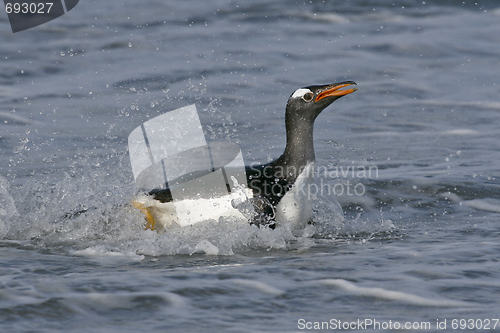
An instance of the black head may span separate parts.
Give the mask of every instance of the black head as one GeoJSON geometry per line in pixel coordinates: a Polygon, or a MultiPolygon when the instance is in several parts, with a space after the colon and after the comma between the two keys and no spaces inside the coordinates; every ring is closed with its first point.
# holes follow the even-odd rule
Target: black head
{"type": "Polygon", "coordinates": [[[358,90],[355,88],[341,90],[341,88],[357,84],[352,81],[345,81],[343,82],[326,85],[309,86],[297,90],[291,95],[287,103],[286,112],[286,117],[287,121],[305,120],[313,122],[320,113],[328,106],[336,100],[341,97],[358,90]]]}

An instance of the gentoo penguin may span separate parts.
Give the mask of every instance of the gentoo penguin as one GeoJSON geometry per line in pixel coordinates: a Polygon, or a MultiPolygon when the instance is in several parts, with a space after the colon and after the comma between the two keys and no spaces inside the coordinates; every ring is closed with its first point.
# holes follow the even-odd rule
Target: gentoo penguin
{"type": "MultiPolygon", "coordinates": [[[[356,84],[353,80],[326,85],[310,86],[298,89],[289,98],[286,107],[285,119],[286,129],[286,146],[283,154],[276,161],[263,165],[246,167],[247,189],[253,195],[248,197],[255,214],[250,222],[259,226],[266,225],[273,228],[278,224],[287,224],[294,228],[299,228],[311,221],[312,207],[312,202],[308,187],[313,175],[315,157],[313,141],[313,133],[314,121],[321,112],[332,103],[339,98],[357,90],[356,88],[342,89],[356,84]]],[[[137,200],[133,203],[134,207],[139,208],[146,216],[147,228],[158,229],[160,224],[169,229],[170,224],[175,224],[175,218],[171,221],[172,211],[171,204],[173,200],[170,188],[150,191],[148,199],[144,201],[137,200]]]]}
{"type": "Polygon", "coordinates": [[[313,140],[314,121],[323,110],[336,100],[357,90],[356,88],[340,89],[357,84],[352,81],[345,81],[339,83],[310,86],[298,89],[289,98],[286,107],[285,119],[286,131],[286,146],[283,154],[276,160],[268,164],[257,166],[252,166],[246,169],[249,187],[253,190],[254,197],[253,202],[257,214],[252,223],[259,225],[268,225],[273,228],[277,224],[289,223],[295,228],[310,222],[312,210],[312,204],[309,186],[314,170],[315,155],[313,140]]]}

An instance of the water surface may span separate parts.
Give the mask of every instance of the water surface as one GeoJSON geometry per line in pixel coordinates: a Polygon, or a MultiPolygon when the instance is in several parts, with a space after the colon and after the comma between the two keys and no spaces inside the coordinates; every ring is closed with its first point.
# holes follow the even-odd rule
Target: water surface
{"type": "Polygon", "coordinates": [[[256,1],[133,2],[81,2],[71,12],[47,24],[17,34],[11,32],[6,15],[0,15],[0,326],[4,332],[125,332],[148,331],[211,332],[300,331],[300,319],[307,323],[372,319],[381,322],[432,322],[432,330],[445,319],[450,330],[453,319],[498,319],[499,267],[500,160],[499,127],[500,6],[494,1],[469,2],[431,1],[361,1],[292,3],[256,1]],[[142,122],[166,112],[195,102],[208,140],[234,142],[240,145],[247,163],[263,163],[278,157],[284,148],[284,106],[289,95],[299,87],[354,79],[360,90],[336,102],[319,116],[315,126],[316,163],[328,171],[315,177],[316,184],[358,185],[359,193],[318,193],[315,203],[315,224],[296,234],[285,228],[270,230],[223,221],[216,225],[201,225],[160,235],[142,229],[143,216],[126,205],[136,192],[127,151],[127,135],[142,122]],[[375,170],[371,175],[344,171],[375,170]]]}

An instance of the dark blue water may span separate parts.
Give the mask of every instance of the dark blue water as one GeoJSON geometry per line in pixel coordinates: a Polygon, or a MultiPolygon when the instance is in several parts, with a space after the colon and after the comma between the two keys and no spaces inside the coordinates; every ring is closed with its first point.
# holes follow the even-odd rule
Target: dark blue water
{"type": "Polygon", "coordinates": [[[0,325],[4,332],[200,332],[231,332],[302,331],[324,321],[332,331],[342,322],[379,321],[378,331],[391,330],[388,322],[413,325],[414,330],[434,331],[446,321],[446,330],[494,327],[499,314],[500,152],[500,5],[495,1],[396,1],[292,2],[238,1],[123,2],[81,2],[69,13],[40,27],[12,34],[6,14],[0,14],[0,325]],[[344,192],[316,194],[313,225],[297,233],[286,228],[270,230],[223,221],[216,225],[199,225],[162,234],[143,230],[142,214],[128,206],[136,191],[127,150],[127,135],[141,123],[170,110],[195,103],[208,140],[237,142],[247,163],[266,162],[280,156],[285,144],[284,109],[288,96],[299,87],[354,79],[360,90],[336,102],[319,116],[314,127],[317,165],[325,168],[315,179],[315,184],[343,184],[344,192]]]}

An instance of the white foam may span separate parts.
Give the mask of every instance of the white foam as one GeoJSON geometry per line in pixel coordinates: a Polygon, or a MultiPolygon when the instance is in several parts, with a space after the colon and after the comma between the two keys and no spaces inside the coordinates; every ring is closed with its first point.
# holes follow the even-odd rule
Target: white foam
{"type": "Polygon", "coordinates": [[[135,300],[139,298],[158,298],[169,304],[171,307],[180,308],[185,307],[187,304],[186,300],[182,297],[173,293],[160,291],[158,292],[130,292],[106,293],[94,292],[86,294],[82,297],[77,297],[69,298],[68,301],[71,301],[71,307],[77,306],[85,308],[89,307],[95,310],[96,308],[100,310],[113,309],[132,309],[137,306],[135,300]]]}
{"type": "Polygon", "coordinates": [[[0,175],[0,237],[3,237],[9,230],[9,222],[13,216],[19,215],[16,208],[14,199],[12,197],[9,192],[10,186],[7,180],[0,175]]]}
{"type": "Polygon", "coordinates": [[[376,200],[371,197],[365,196],[358,196],[350,195],[344,194],[346,195],[340,195],[336,197],[338,201],[342,206],[346,206],[352,204],[358,205],[364,207],[362,208],[369,210],[369,209],[373,209],[375,208],[377,204],[376,200]]]}
{"type": "Polygon", "coordinates": [[[236,284],[252,288],[267,294],[276,295],[274,296],[279,296],[285,293],[283,290],[274,287],[262,282],[253,280],[245,279],[231,279],[230,281],[235,284],[236,284]]]}
{"type": "MultiPolygon", "coordinates": [[[[127,205],[137,191],[130,179],[130,170],[116,167],[92,169],[85,159],[83,172],[74,177],[66,177],[52,185],[42,182],[29,182],[19,189],[11,187],[8,192],[14,199],[20,215],[0,223],[0,232],[11,239],[31,243],[33,239],[47,247],[62,247],[71,256],[83,257],[104,265],[111,265],[115,262],[129,263],[144,260],[145,256],[155,256],[202,253],[210,255],[231,255],[242,249],[284,250],[302,248],[309,248],[315,244],[294,234],[288,227],[278,227],[274,230],[267,228],[260,228],[249,224],[246,218],[225,217],[218,219],[217,223],[209,222],[202,222],[182,228],[173,228],[166,233],[144,230],[145,217],[139,210],[127,205]],[[64,216],[61,212],[68,212],[70,217],[64,216]]],[[[1,207],[8,212],[12,211],[4,206],[0,203],[1,207]]]]}
{"type": "Polygon", "coordinates": [[[140,261],[144,259],[144,255],[138,255],[134,252],[119,252],[107,249],[103,246],[97,246],[93,247],[90,247],[83,250],[70,251],[71,254],[75,256],[90,257],[113,257],[115,261],[118,258],[123,258],[127,260],[140,261]]]}
{"type": "Polygon", "coordinates": [[[477,209],[486,211],[495,212],[500,212],[500,201],[498,200],[488,198],[484,199],[480,199],[464,200],[456,194],[449,192],[441,193],[440,196],[451,201],[477,209]]]}
{"type": "Polygon", "coordinates": [[[375,288],[359,287],[352,283],[342,279],[327,279],[319,282],[322,284],[339,288],[350,293],[361,296],[370,297],[386,300],[400,302],[413,305],[440,307],[454,307],[471,306],[472,304],[460,301],[448,300],[440,300],[430,299],[406,293],[402,292],[388,290],[380,288],[375,288]]]}
{"type": "Polygon", "coordinates": [[[305,13],[301,13],[301,16],[305,18],[312,19],[312,20],[326,22],[336,24],[345,24],[350,22],[350,21],[347,17],[334,13],[317,13],[303,12],[305,13]]]}
{"type": "Polygon", "coordinates": [[[200,253],[198,252],[204,253],[210,255],[218,255],[220,251],[219,252],[219,248],[207,240],[201,240],[195,247],[195,252],[200,253]]]}
{"type": "Polygon", "coordinates": [[[489,199],[488,201],[483,199],[474,199],[472,200],[464,201],[463,204],[476,209],[487,211],[496,212],[500,213],[500,201],[489,199]]]}
{"type": "Polygon", "coordinates": [[[469,129],[455,129],[451,130],[448,130],[443,132],[443,134],[448,135],[475,135],[479,134],[479,132],[475,130],[469,129]]]}

